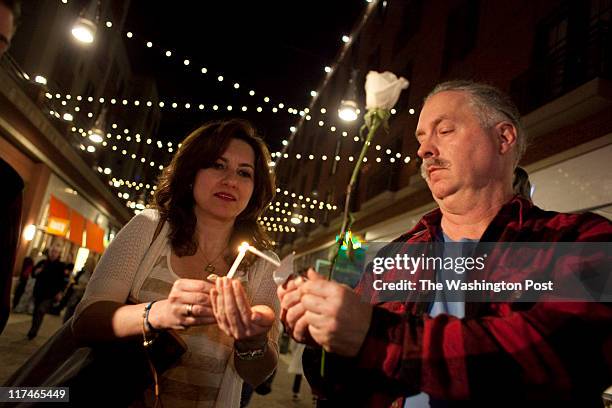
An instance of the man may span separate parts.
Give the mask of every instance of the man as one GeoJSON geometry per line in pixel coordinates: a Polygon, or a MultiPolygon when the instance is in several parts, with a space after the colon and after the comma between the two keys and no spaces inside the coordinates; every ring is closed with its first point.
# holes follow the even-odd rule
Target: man
{"type": "MultiPolygon", "coordinates": [[[[463,402],[463,406],[525,406],[526,401],[572,400],[573,406],[600,406],[602,391],[612,383],[612,309],[609,304],[577,302],[492,303],[446,302],[435,293],[435,300],[379,303],[371,288],[372,274],[366,271],[355,293],[347,287],[327,281],[309,270],[309,281],[298,279],[278,289],[283,321],[296,340],[326,349],[324,377],[320,376],[320,349],[310,348],[304,356],[305,372],[315,391],[323,396],[322,406],[426,407],[451,406],[463,402]],[[361,302],[360,294],[373,304],[361,302]]],[[[453,81],[438,85],[426,99],[417,125],[418,155],[423,160],[422,173],[439,208],[425,215],[415,227],[396,241],[409,243],[490,242],[611,242],[612,223],[594,214],[563,214],[543,211],[513,192],[513,173],[527,145],[516,107],[502,92],[490,86],[466,81],[453,81]]]]}
{"type": "Polygon", "coordinates": [[[61,248],[56,244],[49,249],[49,254],[47,259],[40,262],[35,267],[32,275],[36,280],[33,291],[34,302],[35,304],[33,314],[31,327],[27,335],[30,340],[36,337],[42,323],[45,314],[49,312],[55,302],[59,302],[65,286],[64,276],[65,264],[59,260],[61,248]]]}

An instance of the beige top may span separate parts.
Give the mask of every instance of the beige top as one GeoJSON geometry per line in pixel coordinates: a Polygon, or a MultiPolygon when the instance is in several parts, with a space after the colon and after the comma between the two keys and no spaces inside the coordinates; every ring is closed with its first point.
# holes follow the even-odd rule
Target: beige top
{"type": "MultiPolygon", "coordinates": [[[[149,246],[159,219],[158,211],[154,210],[145,210],[134,218],[120,231],[104,253],[87,287],[86,292],[75,313],[76,321],[85,308],[99,300],[110,300],[124,303],[129,299],[137,304],[166,298],[175,280],[179,278],[172,270],[170,260],[171,249],[167,238],[168,226],[166,222],[155,242],[149,246]]],[[[179,333],[189,348],[177,366],[165,372],[160,382],[160,393],[164,407],[239,407],[242,382],[233,365],[233,339],[221,332],[215,324],[191,328],[184,332],[179,333]]],[[[273,265],[258,259],[242,279],[251,305],[268,305],[279,315],[279,304],[276,294],[276,287],[272,278],[273,265]]],[[[270,345],[278,352],[277,342],[281,324],[277,321],[269,333],[270,345]]],[[[277,258],[274,253],[268,252],[272,257],[277,258]]]]}

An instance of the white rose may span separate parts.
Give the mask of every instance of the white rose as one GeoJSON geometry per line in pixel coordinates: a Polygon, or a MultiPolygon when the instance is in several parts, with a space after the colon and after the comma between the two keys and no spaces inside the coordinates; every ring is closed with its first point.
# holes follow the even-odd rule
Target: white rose
{"type": "Polygon", "coordinates": [[[408,88],[409,81],[402,77],[398,78],[392,73],[387,71],[382,73],[371,71],[367,74],[365,83],[366,99],[366,109],[381,109],[390,110],[396,103],[402,90],[408,88]]]}

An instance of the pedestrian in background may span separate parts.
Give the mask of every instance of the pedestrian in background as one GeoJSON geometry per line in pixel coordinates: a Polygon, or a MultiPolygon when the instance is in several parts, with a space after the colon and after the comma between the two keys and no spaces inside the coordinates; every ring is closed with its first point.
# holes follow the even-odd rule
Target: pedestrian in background
{"type": "Polygon", "coordinates": [[[59,301],[65,286],[64,277],[65,264],[60,260],[61,248],[60,244],[56,243],[49,250],[48,258],[38,263],[34,269],[32,275],[36,280],[33,291],[34,303],[34,309],[32,319],[32,324],[27,336],[30,340],[36,337],[41,326],[45,315],[50,311],[54,303],[59,301]]]}
{"type": "Polygon", "coordinates": [[[31,275],[34,265],[32,257],[29,256],[24,258],[21,270],[19,277],[19,281],[15,289],[13,296],[12,302],[12,306],[13,310],[16,308],[25,290],[28,281],[31,275]]]}

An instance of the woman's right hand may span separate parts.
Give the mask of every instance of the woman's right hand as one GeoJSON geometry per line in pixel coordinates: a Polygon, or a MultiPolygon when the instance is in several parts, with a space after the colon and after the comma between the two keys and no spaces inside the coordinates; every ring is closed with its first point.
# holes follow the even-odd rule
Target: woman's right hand
{"type": "Polygon", "coordinates": [[[167,299],[159,301],[153,304],[149,313],[149,323],[155,329],[168,329],[183,330],[193,326],[210,324],[216,322],[211,305],[209,292],[215,286],[208,281],[189,279],[179,279],[175,281],[167,299]]]}

